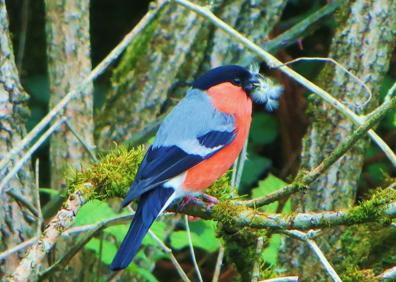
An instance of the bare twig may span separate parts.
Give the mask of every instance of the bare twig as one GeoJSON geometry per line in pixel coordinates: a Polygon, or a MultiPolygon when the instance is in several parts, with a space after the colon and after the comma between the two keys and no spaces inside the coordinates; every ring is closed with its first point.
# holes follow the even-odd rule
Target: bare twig
{"type": "Polygon", "coordinates": [[[43,217],[40,200],[39,187],[39,159],[37,158],[35,162],[35,183],[36,201],[36,206],[38,213],[37,233],[37,237],[38,236],[41,234],[41,230],[43,222],[43,217]]]}
{"type": "Polygon", "coordinates": [[[23,72],[22,71],[23,58],[25,53],[26,42],[28,26],[29,10],[29,4],[30,0],[23,0],[22,2],[21,15],[21,30],[19,34],[18,50],[17,55],[16,63],[19,73],[23,72]]]}
{"type": "Polygon", "coordinates": [[[257,258],[256,260],[253,267],[252,276],[251,282],[257,282],[260,277],[260,258],[263,248],[263,241],[264,243],[263,237],[259,237],[257,238],[256,257],[257,258]]]}
{"type": "Polygon", "coordinates": [[[203,281],[202,276],[200,272],[198,264],[196,260],[194,249],[192,241],[191,234],[189,226],[188,217],[187,215],[184,216],[185,222],[185,223],[188,239],[190,251],[191,256],[196,273],[199,281],[201,282],[203,281]]]}
{"type": "Polygon", "coordinates": [[[262,47],[269,52],[274,51],[280,48],[284,48],[296,42],[296,41],[309,28],[318,26],[320,20],[327,16],[331,14],[346,1],[342,0],[338,0],[336,1],[332,1],[311,14],[295,25],[275,38],[267,42],[262,47]]]}
{"type": "Polygon", "coordinates": [[[246,141],[244,145],[241,153],[239,159],[239,164],[237,168],[237,174],[235,184],[236,187],[239,188],[241,181],[244,168],[245,163],[247,159],[247,152],[248,142],[246,141]]]}
{"type": "Polygon", "coordinates": [[[95,147],[95,146],[92,145],[87,143],[83,138],[77,131],[74,127],[70,122],[66,120],[66,124],[69,129],[77,139],[83,146],[85,149],[89,154],[92,160],[96,163],[98,162],[98,160],[94,151],[95,147]]]}
{"type": "Polygon", "coordinates": [[[262,206],[288,196],[310,185],[314,181],[328,168],[351,148],[367,131],[381,120],[389,110],[393,109],[396,105],[396,97],[394,97],[386,102],[385,102],[369,115],[364,124],[360,126],[350,135],[326,158],[316,167],[303,177],[297,180],[281,189],[262,197],[238,203],[251,207],[258,206],[262,206]]]}
{"type": "Polygon", "coordinates": [[[181,278],[184,282],[189,282],[190,280],[184,271],[174,255],[173,254],[172,250],[168,247],[150,230],[149,229],[149,234],[160,247],[170,258],[177,271],[181,278]]]}
{"type": "Polygon", "coordinates": [[[37,242],[28,250],[27,254],[20,263],[9,279],[9,281],[16,281],[20,282],[27,281],[30,279],[35,280],[38,274],[39,269],[45,256],[50,251],[57,241],[62,232],[72,224],[78,211],[86,201],[86,200],[80,192],[75,192],[69,196],[64,206],[49,223],[37,242]]]}
{"type": "Polygon", "coordinates": [[[342,282],[342,281],[338,275],[316,243],[312,238],[312,237],[313,236],[308,233],[304,233],[300,231],[296,230],[289,230],[284,232],[282,232],[290,236],[307,243],[308,246],[313,252],[317,257],[333,281],[338,282],[342,282]]]}
{"type": "Polygon", "coordinates": [[[315,61],[328,62],[332,63],[341,69],[346,73],[352,77],[360,86],[364,88],[367,93],[368,98],[366,100],[363,104],[359,105],[356,105],[360,108],[364,107],[369,103],[372,98],[373,94],[369,88],[364,82],[345,67],[341,64],[339,63],[335,60],[331,58],[325,57],[301,57],[288,61],[281,65],[288,65],[293,64],[297,62],[304,61],[315,61]]]}
{"type": "Polygon", "coordinates": [[[284,276],[286,277],[281,277],[268,279],[260,281],[261,282],[297,282],[299,281],[299,277],[297,276],[284,276]]]}
{"type": "MultiPolygon", "coordinates": [[[[256,44],[251,41],[233,28],[217,17],[208,9],[192,3],[187,0],[171,0],[206,18],[213,24],[234,38],[238,42],[257,55],[267,63],[269,67],[276,67],[282,65],[282,62],[256,44]]],[[[304,77],[287,66],[283,66],[278,69],[292,78],[320,97],[329,104],[335,108],[345,116],[358,125],[364,124],[365,118],[358,115],[329,94],[329,93],[319,87],[304,77]]],[[[396,156],[386,143],[372,130],[368,130],[368,134],[373,140],[385,153],[395,167],[396,167],[396,156]]]]}
{"type": "Polygon", "coordinates": [[[49,136],[58,129],[61,124],[66,120],[65,118],[61,118],[45,131],[43,134],[30,148],[22,157],[21,159],[17,161],[15,165],[12,168],[6,175],[2,180],[0,183],[0,196],[3,192],[3,190],[7,191],[9,189],[4,189],[7,184],[15,175],[19,170],[31,156],[42,143],[44,143],[49,136]]]}
{"type": "Polygon", "coordinates": [[[8,191],[7,190],[7,194],[11,196],[13,198],[18,202],[24,206],[38,219],[39,219],[40,215],[38,211],[30,201],[30,200],[27,199],[18,192],[15,191],[15,189],[12,189],[8,191]]]}
{"type": "MultiPolygon", "coordinates": [[[[188,282],[190,281],[187,275],[184,271],[174,255],[173,254],[172,250],[163,243],[160,238],[157,237],[156,234],[149,229],[148,233],[152,238],[165,253],[168,254],[169,257],[171,261],[172,262],[181,278],[184,282],[188,282]]],[[[128,209],[133,212],[134,212],[132,208],[129,206],[128,205],[128,209]]]]}
{"type": "Polygon", "coordinates": [[[9,256],[17,252],[21,251],[35,243],[39,239],[36,237],[34,237],[15,246],[1,253],[0,254],[0,261],[4,260],[9,256]]]}
{"type": "Polygon", "coordinates": [[[77,98],[88,85],[108,68],[121,54],[135,37],[154,19],[159,11],[167,1],[161,0],[158,3],[156,8],[151,8],[140,21],[123,39],[90,73],[75,89],[65,95],[63,99],[22,139],[0,162],[0,173],[4,169],[9,162],[11,160],[23,150],[27,145],[31,143],[34,138],[54,119],[63,112],[64,109],[71,100],[77,98]]]}
{"type": "Polygon", "coordinates": [[[395,281],[396,279],[396,266],[395,266],[391,268],[386,270],[377,277],[383,281],[395,281]]]}
{"type": "Polygon", "coordinates": [[[225,249],[223,245],[222,244],[219,248],[218,256],[216,262],[215,268],[212,280],[212,282],[218,282],[220,276],[222,264],[223,264],[224,253],[225,249]]]}

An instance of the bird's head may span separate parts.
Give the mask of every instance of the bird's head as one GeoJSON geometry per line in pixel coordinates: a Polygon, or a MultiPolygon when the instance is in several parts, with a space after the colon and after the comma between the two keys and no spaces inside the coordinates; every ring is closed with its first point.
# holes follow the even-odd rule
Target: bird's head
{"type": "Polygon", "coordinates": [[[249,69],[236,65],[225,65],[210,70],[195,80],[192,86],[195,88],[203,90],[207,90],[212,87],[220,84],[228,82],[238,87],[241,87],[254,102],[265,105],[266,111],[273,111],[278,107],[279,103],[278,101],[283,91],[282,86],[276,84],[270,79],[265,77],[259,73],[259,65],[252,65],[249,69]]]}

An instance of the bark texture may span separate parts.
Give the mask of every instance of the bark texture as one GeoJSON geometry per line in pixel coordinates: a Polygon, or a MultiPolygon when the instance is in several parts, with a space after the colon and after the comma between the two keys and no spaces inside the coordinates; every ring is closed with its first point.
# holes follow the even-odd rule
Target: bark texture
{"type": "MultiPolygon", "coordinates": [[[[90,1],[80,1],[76,0],[66,1],[59,1],[45,0],[48,71],[50,86],[50,108],[57,104],[68,92],[74,88],[88,75],[91,70],[89,25],[89,7],[90,1]]],[[[78,168],[81,166],[81,161],[87,160],[89,156],[83,146],[66,126],[62,125],[61,129],[51,138],[50,149],[51,173],[51,187],[55,189],[61,189],[64,184],[64,172],[66,168],[70,166],[78,168]]],[[[93,103],[92,86],[86,88],[83,94],[77,99],[69,103],[65,111],[65,115],[81,137],[89,144],[93,144],[93,103]]]]}
{"type": "MultiPolygon", "coordinates": [[[[337,24],[338,28],[332,42],[329,56],[337,61],[362,80],[371,89],[373,96],[367,107],[362,108],[358,105],[363,105],[368,98],[366,91],[351,77],[339,68],[335,69],[333,65],[327,64],[319,75],[318,83],[322,88],[327,89],[338,99],[348,105],[358,113],[378,105],[381,82],[389,66],[390,56],[395,44],[396,8],[392,0],[358,0],[349,3],[342,7],[338,15],[337,24]]],[[[334,210],[350,207],[355,201],[357,187],[362,168],[364,153],[369,141],[365,139],[359,142],[310,187],[309,192],[292,197],[293,210],[301,211],[334,210]]],[[[301,170],[309,170],[316,166],[343,140],[356,128],[352,123],[329,106],[317,99],[312,99],[310,105],[309,113],[312,118],[312,122],[304,139],[301,166],[301,170]]],[[[325,279],[326,275],[317,271],[319,268],[309,250],[299,242],[287,240],[283,256],[283,263],[294,272],[303,274],[306,279],[325,279]]],[[[320,242],[320,246],[325,253],[335,249],[341,230],[332,230],[330,234],[324,236],[320,242]]]]}
{"type": "MultiPolygon", "coordinates": [[[[246,53],[238,44],[234,44],[225,34],[218,30],[214,30],[212,25],[196,14],[178,5],[172,4],[164,8],[156,20],[151,23],[142,34],[137,37],[128,49],[113,74],[112,81],[114,90],[109,94],[104,108],[96,119],[96,137],[99,147],[106,147],[114,141],[123,142],[130,139],[137,132],[143,129],[145,125],[154,121],[179,99],[183,96],[186,90],[175,87],[175,82],[191,82],[197,75],[210,68],[227,63],[234,63],[249,64],[253,58],[246,53]]],[[[240,0],[234,1],[224,0],[217,1],[212,10],[230,24],[236,27],[259,43],[263,43],[278,20],[287,1],[255,1],[255,5],[251,5],[250,1],[240,0]]]]}
{"type": "MultiPolygon", "coordinates": [[[[26,133],[25,125],[25,121],[29,114],[27,106],[28,95],[24,90],[21,85],[16,67],[12,44],[9,34],[9,26],[5,4],[5,0],[0,0],[0,161],[9,150],[19,142],[26,133]]],[[[28,239],[32,234],[34,230],[33,217],[21,206],[5,193],[0,196],[0,252],[16,245],[28,239]]],[[[25,166],[9,183],[7,189],[12,189],[21,194],[30,201],[34,202],[33,184],[33,180],[31,170],[29,166],[25,166]]],[[[5,261],[0,261],[0,279],[5,275],[12,272],[22,257],[18,255],[14,255],[5,261]]],[[[0,180],[8,170],[0,173],[0,180]]]]}
{"type": "MultiPolygon", "coordinates": [[[[78,85],[91,72],[90,35],[90,15],[89,11],[90,1],[68,0],[55,1],[47,0],[45,3],[48,70],[50,89],[50,108],[54,107],[64,96],[78,85]]],[[[70,129],[64,123],[58,131],[51,137],[50,146],[51,178],[51,188],[63,191],[65,182],[65,173],[68,168],[73,167],[78,169],[90,160],[89,154],[70,129]]],[[[93,146],[93,86],[91,83],[79,97],[70,102],[64,111],[64,115],[80,137],[89,145],[93,146]]],[[[53,278],[68,281],[94,281],[94,273],[92,269],[96,260],[95,256],[91,255],[87,251],[83,251],[73,258],[67,267],[53,274],[53,278]]],[[[58,243],[55,252],[48,257],[55,258],[64,254],[68,246],[76,244],[73,239],[69,238],[64,241],[58,243]]]]}

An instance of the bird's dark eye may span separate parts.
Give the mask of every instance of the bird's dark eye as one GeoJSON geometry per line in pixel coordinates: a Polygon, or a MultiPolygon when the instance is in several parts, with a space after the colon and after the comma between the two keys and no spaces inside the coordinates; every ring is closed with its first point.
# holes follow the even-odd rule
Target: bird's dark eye
{"type": "Polygon", "coordinates": [[[237,86],[241,85],[241,80],[238,78],[234,78],[232,82],[234,85],[239,85],[237,86]]]}

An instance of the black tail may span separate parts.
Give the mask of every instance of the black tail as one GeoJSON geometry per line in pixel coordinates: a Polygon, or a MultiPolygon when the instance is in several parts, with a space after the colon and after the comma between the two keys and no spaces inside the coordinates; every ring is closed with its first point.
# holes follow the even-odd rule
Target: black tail
{"type": "Polygon", "coordinates": [[[157,217],[170,197],[174,192],[174,190],[170,188],[164,188],[161,186],[147,192],[142,195],[135,214],[129,229],[110,267],[111,270],[119,270],[127,267],[133,259],[138,251],[143,239],[153,222],[157,217]]]}

